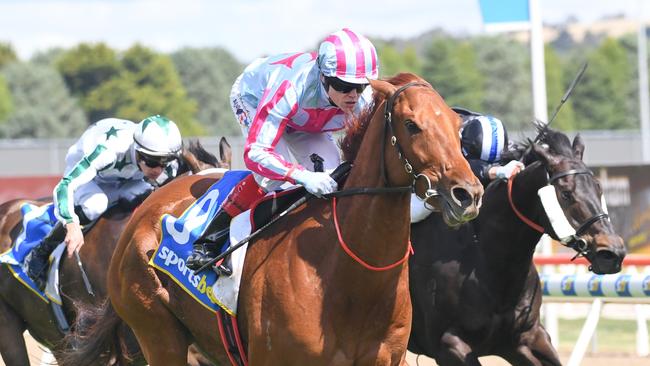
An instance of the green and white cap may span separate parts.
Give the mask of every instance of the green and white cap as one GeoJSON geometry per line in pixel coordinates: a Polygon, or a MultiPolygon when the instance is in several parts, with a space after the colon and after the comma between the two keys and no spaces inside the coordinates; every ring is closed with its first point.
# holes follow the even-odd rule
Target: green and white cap
{"type": "Polygon", "coordinates": [[[135,150],[151,156],[166,156],[175,155],[180,152],[182,144],[182,140],[180,132],[175,123],[166,117],[159,115],[154,115],[144,119],[137,125],[133,136],[135,143],[135,150]]]}

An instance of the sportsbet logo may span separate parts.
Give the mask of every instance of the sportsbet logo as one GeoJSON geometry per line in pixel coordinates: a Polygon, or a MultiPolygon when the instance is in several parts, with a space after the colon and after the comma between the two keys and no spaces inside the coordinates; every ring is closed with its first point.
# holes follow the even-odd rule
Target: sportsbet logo
{"type": "MultiPolygon", "coordinates": [[[[185,259],[179,257],[177,254],[166,247],[162,247],[157,256],[164,261],[164,267],[169,270],[175,272],[178,276],[179,280],[181,280],[180,275],[187,279],[187,283],[194,287],[199,292],[204,295],[207,295],[207,290],[211,287],[209,287],[206,279],[206,275],[196,275],[193,270],[186,267],[185,259]]],[[[212,296],[208,296],[213,303],[215,302],[212,296]]]]}

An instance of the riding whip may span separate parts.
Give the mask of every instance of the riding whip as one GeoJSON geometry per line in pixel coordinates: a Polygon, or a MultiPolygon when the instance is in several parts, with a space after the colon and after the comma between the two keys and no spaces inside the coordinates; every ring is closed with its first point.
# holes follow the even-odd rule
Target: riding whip
{"type": "MultiPolygon", "coordinates": [[[[307,193],[293,203],[293,204],[276,216],[270,221],[237,243],[231,246],[226,250],[211,260],[194,272],[199,273],[203,270],[229,255],[256,237],[263,231],[283,217],[302,205],[310,199],[314,197],[314,194],[307,193]]],[[[336,181],[348,174],[348,173],[351,168],[351,164],[344,163],[338,166],[330,175],[336,181]]]]}
{"type": "MultiPolygon", "coordinates": [[[[559,111],[564,104],[568,99],[576,86],[581,79],[589,63],[585,61],[575,77],[569,86],[555,110],[550,120],[546,124],[547,126],[551,124],[556,117],[559,111]]],[[[539,141],[540,135],[539,132],[534,141],[535,143],[539,141]]]]}
{"type": "Polygon", "coordinates": [[[94,297],[95,295],[90,282],[84,269],[83,266],[79,253],[77,249],[75,249],[74,252],[76,259],[77,264],[81,272],[84,284],[88,293],[92,296],[94,297]]]}

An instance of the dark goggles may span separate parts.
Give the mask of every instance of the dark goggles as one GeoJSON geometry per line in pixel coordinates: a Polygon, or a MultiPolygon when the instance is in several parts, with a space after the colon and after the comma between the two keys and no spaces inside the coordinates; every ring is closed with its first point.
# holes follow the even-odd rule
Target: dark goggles
{"type": "Polygon", "coordinates": [[[138,152],[137,155],[138,160],[143,162],[147,167],[151,168],[155,168],[159,167],[164,168],[172,161],[175,160],[175,156],[153,156],[145,154],[141,152],[138,152]]]}
{"type": "Polygon", "coordinates": [[[325,85],[331,87],[335,90],[342,93],[346,94],[351,92],[352,90],[356,90],[359,94],[364,91],[368,84],[357,84],[346,82],[336,77],[325,77],[325,85]]]}

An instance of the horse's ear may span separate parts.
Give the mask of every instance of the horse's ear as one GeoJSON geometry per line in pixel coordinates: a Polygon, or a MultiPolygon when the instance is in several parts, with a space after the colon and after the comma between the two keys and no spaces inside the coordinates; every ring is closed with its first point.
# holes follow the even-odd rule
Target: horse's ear
{"type": "Polygon", "coordinates": [[[387,99],[393,94],[394,94],[397,89],[394,85],[382,80],[373,80],[369,79],[370,84],[374,92],[379,93],[385,98],[383,99],[387,99]]]}
{"type": "Polygon", "coordinates": [[[535,153],[544,164],[546,166],[552,166],[560,162],[558,159],[550,153],[548,147],[533,143],[531,146],[535,153]]]}
{"type": "Polygon", "coordinates": [[[232,158],[232,151],[231,146],[227,141],[225,137],[221,137],[219,144],[220,159],[222,167],[223,168],[229,169],[231,168],[232,158]]]}
{"type": "Polygon", "coordinates": [[[580,134],[577,134],[574,139],[573,142],[572,146],[573,152],[575,157],[581,160],[583,159],[583,155],[585,147],[584,143],[580,134]]]}

